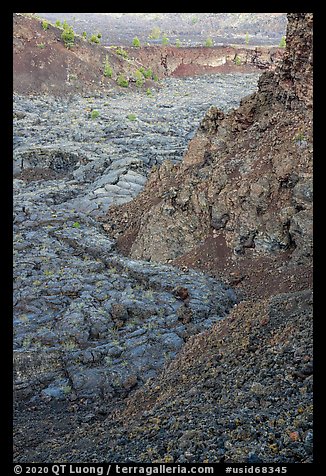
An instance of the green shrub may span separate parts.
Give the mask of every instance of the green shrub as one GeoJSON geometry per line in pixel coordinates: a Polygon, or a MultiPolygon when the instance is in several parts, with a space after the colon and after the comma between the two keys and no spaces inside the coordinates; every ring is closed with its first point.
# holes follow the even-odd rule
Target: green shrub
{"type": "Polygon", "coordinates": [[[102,38],[102,34],[99,32],[97,35],[98,39],[101,39],[102,38]]]}
{"type": "Polygon", "coordinates": [[[153,73],[152,78],[154,81],[158,81],[158,77],[157,74],[153,73]]]}
{"type": "Polygon", "coordinates": [[[213,47],[213,40],[211,38],[207,38],[206,42],[205,43],[205,47],[213,47]]]}
{"type": "Polygon", "coordinates": [[[67,27],[69,28],[64,28],[63,33],[62,31],[61,38],[63,39],[64,43],[67,48],[71,48],[74,44],[74,41],[75,35],[73,30],[72,27],[67,27]]]}
{"type": "Polygon", "coordinates": [[[282,36],[279,46],[281,48],[285,48],[286,46],[286,37],[284,36],[282,36]]]}
{"type": "Polygon", "coordinates": [[[153,77],[153,73],[151,69],[152,68],[148,68],[148,70],[145,70],[145,69],[143,66],[139,68],[139,70],[146,79],[151,79],[153,77]]]}
{"type": "Polygon", "coordinates": [[[44,43],[41,43],[37,44],[38,47],[42,49],[46,48],[45,47],[45,44],[44,43]]]}
{"type": "Polygon", "coordinates": [[[181,41],[178,39],[176,39],[175,47],[176,45],[176,47],[180,47],[181,45],[181,41]]]}
{"type": "Polygon", "coordinates": [[[68,30],[73,27],[70,27],[66,20],[64,20],[62,26],[64,30],[68,30]]]}
{"type": "Polygon", "coordinates": [[[84,31],[82,33],[83,40],[84,38],[86,41],[87,37],[87,33],[88,32],[84,31]]]}
{"type": "Polygon", "coordinates": [[[42,27],[45,32],[49,27],[49,22],[47,20],[43,20],[42,23],[42,27]]]}
{"type": "Polygon", "coordinates": [[[100,42],[100,40],[97,35],[93,34],[92,34],[89,41],[92,43],[99,44],[100,42]]]}
{"type": "Polygon", "coordinates": [[[104,65],[104,71],[103,73],[105,77],[107,77],[111,78],[113,73],[113,71],[110,65],[108,60],[108,56],[106,54],[106,57],[104,65]]]}
{"type": "Polygon", "coordinates": [[[56,20],[55,25],[56,27],[61,28],[62,27],[61,22],[60,20],[56,20]]]}
{"type": "Polygon", "coordinates": [[[140,70],[136,70],[134,74],[134,76],[136,80],[136,86],[141,87],[144,83],[144,78],[143,74],[140,70]]]}
{"type": "Polygon", "coordinates": [[[134,37],[132,43],[132,45],[136,47],[140,47],[141,46],[140,43],[140,39],[139,41],[138,37],[134,37]]]}
{"type": "Polygon", "coordinates": [[[99,111],[95,110],[92,110],[91,115],[91,119],[97,119],[95,118],[99,117],[99,111]]]}
{"type": "Polygon", "coordinates": [[[152,92],[150,88],[149,87],[146,91],[147,96],[152,97],[153,96],[152,92]]]}
{"type": "Polygon", "coordinates": [[[162,38],[162,45],[166,45],[169,44],[169,40],[170,42],[169,38],[166,38],[168,37],[164,34],[162,38]]]}
{"type": "Polygon", "coordinates": [[[123,48],[119,47],[117,47],[116,50],[116,54],[120,55],[121,56],[126,59],[128,58],[128,54],[123,48]]]}
{"type": "Polygon", "coordinates": [[[117,79],[116,81],[119,86],[122,87],[128,87],[129,83],[127,79],[126,79],[124,75],[120,74],[117,79]]]}

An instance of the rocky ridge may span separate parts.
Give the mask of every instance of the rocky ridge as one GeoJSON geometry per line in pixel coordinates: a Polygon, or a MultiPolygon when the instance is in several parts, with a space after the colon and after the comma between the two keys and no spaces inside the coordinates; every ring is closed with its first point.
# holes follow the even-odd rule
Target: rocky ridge
{"type": "MultiPolygon", "coordinates": [[[[275,73],[265,73],[259,78],[258,92],[243,99],[239,108],[227,115],[215,107],[210,108],[190,143],[182,164],[163,164],[161,168],[152,173],[143,192],[131,203],[123,207],[110,209],[106,229],[110,231],[111,218],[114,225],[114,235],[131,257],[166,262],[180,257],[211,236],[220,241],[222,255],[243,255],[252,248],[256,255],[287,251],[301,263],[311,261],[312,231],[312,110],[311,106],[312,88],[311,26],[303,41],[294,31],[301,30],[300,21],[291,22],[288,31],[288,45],[282,65],[275,73]],[[146,212],[140,215],[137,210],[143,210],[146,202],[146,212]]],[[[311,21],[309,15],[299,20],[311,21]]]]}

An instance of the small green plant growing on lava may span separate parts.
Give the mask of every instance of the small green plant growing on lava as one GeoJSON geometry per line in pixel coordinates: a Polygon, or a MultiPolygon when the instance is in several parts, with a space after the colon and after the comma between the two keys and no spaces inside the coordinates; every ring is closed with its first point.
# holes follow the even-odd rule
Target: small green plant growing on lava
{"type": "Polygon", "coordinates": [[[91,115],[91,119],[95,119],[99,117],[99,111],[95,110],[92,110],[91,115]]]}
{"type": "Polygon", "coordinates": [[[169,39],[165,34],[164,34],[162,38],[162,45],[168,45],[170,40],[169,39]]]}
{"type": "Polygon", "coordinates": [[[284,36],[283,35],[280,41],[279,47],[281,48],[285,48],[286,46],[286,37],[284,36]]]}
{"type": "Polygon", "coordinates": [[[181,41],[178,39],[176,39],[175,47],[176,46],[177,47],[181,47],[181,41]]]}
{"type": "Polygon", "coordinates": [[[70,393],[71,393],[72,389],[73,388],[69,385],[66,385],[61,387],[62,392],[66,395],[70,393]]]}
{"type": "Polygon", "coordinates": [[[43,20],[42,23],[42,27],[45,32],[49,27],[49,22],[45,20],[43,20]]]}
{"type": "Polygon", "coordinates": [[[56,20],[55,25],[57,28],[62,28],[61,21],[60,20],[56,20]]]}
{"type": "Polygon", "coordinates": [[[42,49],[46,48],[45,47],[45,44],[44,43],[41,43],[37,44],[38,47],[42,49]]]}
{"type": "Polygon", "coordinates": [[[136,121],[137,118],[135,114],[132,113],[127,115],[128,120],[132,121],[136,121]]]}
{"type": "Polygon", "coordinates": [[[141,46],[140,41],[137,36],[133,38],[132,45],[135,47],[139,47],[141,46]]]}
{"type": "Polygon", "coordinates": [[[205,43],[205,47],[213,47],[213,40],[211,38],[207,38],[206,42],[205,43]]]}
{"type": "Polygon", "coordinates": [[[82,33],[82,37],[85,41],[87,38],[87,33],[88,32],[84,31],[82,33]]]}

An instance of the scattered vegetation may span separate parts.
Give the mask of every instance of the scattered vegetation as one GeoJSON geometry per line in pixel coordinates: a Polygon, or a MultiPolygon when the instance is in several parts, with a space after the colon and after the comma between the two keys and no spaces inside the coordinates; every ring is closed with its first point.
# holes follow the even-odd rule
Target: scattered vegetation
{"type": "Polygon", "coordinates": [[[153,95],[153,94],[150,88],[149,87],[146,91],[147,96],[152,97],[153,95]]]}
{"type": "Polygon", "coordinates": [[[56,20],[55,25],[57,28],[62,28],[62,25],[60,20],[56,20]]]}
{"type": "Polygon", "coordinates": [[[37,44],[38,47],[42,49],[46,48],[45,47],[45,44],[44,43],[41,43],[37,44]]]}
{"type": "MultiPolygon", "coordinates": [[[[80,228],[80,223],[77,221],[73,223],[72,227],[76,228],[80,228]]],[[[92,112],[96,112],[98,111],[94,111],[92,112]]]]}
{"type": "Polygon", "coordinates": [[[180,47],[181,45],[181,41],[178,39],[176,39],[175,47],[176,45],[176,47],[180,47]]]}
{"type": "Polygon", "coordinates": [[[121,47],[117,47],[115,52],[119,55],[126,59],[128,58],[128,53],[121,47]]]}
{"type": "Polygon", "coordinates": [[[135,47],[139,47],[141,46],[140,41],[138,38],[139,37],[134,37],[132,43],[133,46],[135,47]]]}
{"type": "Polygon", "coordinates": [[[164,34],[162,38],[162,45],[168,45],[170,41],[168,37],[164,34]]]}
{"type": "Polygon", "coordinates": [[[49,22],[47,20],[43,20],[42,23],[42,27],[45,32],[49,27],[49,22]]]}
{"type": "Polygon", "coordinates": [[[132,113],[127,115],[127,119],[131,121],[136,121],[137,118],[135,114],[132,113]]]}
{"type": "Polygon", "coordinates": [[[146,79],[151,79],[153,77],[153,73],[150,67],[149,69],[148,67],[147,71],[144,67],[140,67],[139,70],[146,79]]]}
{"type": "Polygon", "coordinates": [[[88,32],[84,31],[82,33],[82,38],[86,40],[87,38],[87,33],[88,32]]]}

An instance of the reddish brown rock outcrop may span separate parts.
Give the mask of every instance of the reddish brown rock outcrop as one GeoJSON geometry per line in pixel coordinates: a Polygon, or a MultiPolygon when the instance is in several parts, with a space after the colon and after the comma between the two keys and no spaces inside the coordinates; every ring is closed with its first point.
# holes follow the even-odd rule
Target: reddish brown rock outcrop
{"type": "MultiPolygon", "coordinates": [[[[246,256],[258,259],[269,256],[310,266],[312,253],[312,13],[289,14],[287,45],[284,60],[274,73],[270,72],[263,73],[259,81],[258,92],[243,99],[239,108],[224,117],[223,113],[214,107],[208,111],[192,141],[181,165],[163,164],[160,169],[153,171],[144,190],[134,201],[111,210],[106,227],[111,233],[112,225],[121,248],[135,258],[167,262],[175,260],[182,265],[182,257],[189,256],[210,240],[219,242],[218,254],[212,269],[229,269],[246,256]]],[[[211,268],[203,256],[198,256],[199,267],[211,268]]]]}
{"type": "Polygon", "coordinates": [[[184,76],[216,73],[221,72],[250,72],[259,70],[274,70],[281,60],[284,52],[283,48],[273,47],[233,46],[195,47],[155,46],[146,46],[141,48],[127,48],[130,57],[141,62],[144,66],[149,67],[160,77],[167,76],[184,76]]]}

